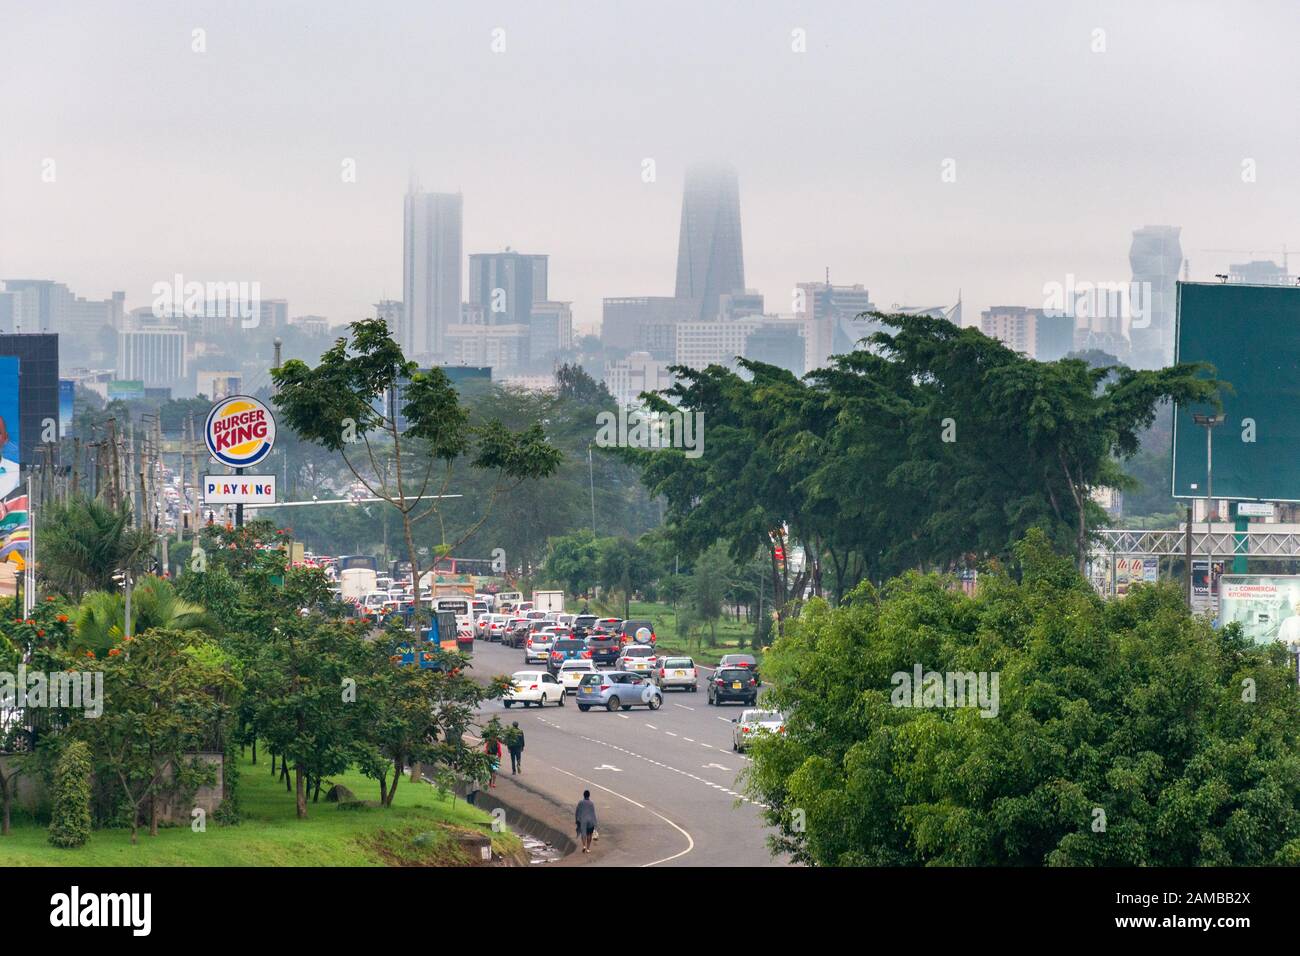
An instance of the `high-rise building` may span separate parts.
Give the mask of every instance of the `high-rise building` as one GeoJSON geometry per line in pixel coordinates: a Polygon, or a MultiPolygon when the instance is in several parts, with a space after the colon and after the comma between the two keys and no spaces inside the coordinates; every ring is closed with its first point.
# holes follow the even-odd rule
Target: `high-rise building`
{"type": "Polygon", "coordinates": [[[528,361],[530,326],[526,324],[511,324],[507,325],[451,325],[444,330],[444,343],[445,365],[490,366],[495,371],[512,371],[528,361]]]}
{"type": "Polygon", "coordinates": [[[806,349],[804,338],[807,323],[765,315],[745,340],[744,357],[751,360],[759,361],[786,369],[798,377],[805,373],[806,349]]]}
{"type": "Polygon", "coordinates": [[[648,352],[638,351],[629,354],[626,358],[605,364],[603,380],[606,387],[620,406],[640,405],[639,395],[644,392],[654,392],[666,390],[673,384],[674,379],[666,364],[654,359],[648,352]]]}
{"type": "Polygon", "coordinates": [[[530,316],[529,357],[533,363],[549,361],[555,358],[558,353],[569,350],[573,344],[571,302],[538,301],[533,303],[530,316]]]}
{"type": "Polygon", "coordinates": [[[738,183],[735,170],[728,165],[700,165],[691,166],[686,172],[683,197],[676,280],[676,298],[698,301],[695,319],[708,321],[718,317],[720,295],[745,292],[738,183]]]}
{"type": "Polygon", "coordinates": [[[1230,265],[1228,274],[1230,282],[1235,282],[1247,284],[1267,284],[1286,285],[1291,284],[1286,268],[1270,260],[1253,260],[1249,262],[1230,265]]]}
{"type": "Polygon", "coordinates": [[[869,290],[860,284],[838,286],[825,282],[799,283],[796,288],[796,314],[803,316],[806,324],[805,343],[805,369],[809,371],[826,366],[831,355],[848,353],[855,349],[859,340],[880,328],[874,320],[858,318],[864,313],[875,311],[876,307],[871,300],[869,290]]]}
{"type": "Polygon", "coordinates": [[[446,329],[460,322],[461,309],[463,204],[461,194],[427,193],[412,188],[404,200],[403,319],[398,340],[408,359],[419,360],[443,357],[443,337],[446,329]]]}
{"type": "Polygon", "coordinates": [[[385,322],[390,335],[396,338],[400,345],[404,327],[404,305],[401,301],[385,299],[375,303],[375,317],[385,322]]]}
{"type": "Polygon", "coordinates": [[[744,292],[723,294],[719,298],[719,318],[723,320],[733,320],[755,316],[760,316],[764,314],[764,295],[750,289],[744,292]]]}
{"type": "Polygon", "coordinates": [[[1037,343],[1038,321],[1044,310],[1017,306],[996,306],[986,310],[981,314],[980,329],[983,334],[997,339],[1014,351],[1033,357],[1037,356],[1037,343]]]}
{"type": "Polygon", "coordinates": [[[68,337],[93,336],[105,326],[115,329],[120,326],[124,310],[125,292],[113,292],[108,300],[90,300],[76,296],[66,285],[50,280],[14,279],[5,281],[5,293],[12,293],[14,297],[9,312],[12,317],[12,326],[3,330],[13,332],[50,332],[64,335],[68,337]]]}
{"type": "Polygon", "coordinates": [[[643,297],[606,298],[603,301],[601,340],[607,348],[634,350],[651,350],[648,343],[656,342],[656,358],[671,362],[673,358],[672,351],[675,347],[675,335],[670,328],[679,321],[692,321],[698,314],[698,302],[671,297],[643,297]]]}
{"type": "Polygon", "coordinates": [[[1129,254],[1133,283],[1138,284],[1143,306],[1143,316],[1134,318],[1130,325],[1128,338],[1131,345],[1131,364],[1138,368],[1164,367],[1172,362],[1174,350],[1174,327],[1176,307],[1176,284],[1183,261],[1180,239],[1181,226],[1146,226],[1134,231],[1129,254]]]}
{"type": "Polygon", "coordinates": [[[19,420],[17,430],[19,442],[19,461],[24,465],[31,465],[35,460],[34,449],[46,432],[45,423],[59,419],[59,382],[60,336],[56,334],[25,333],[0,335],[0,356],[18,357],[19,363],[19,420]]]}
{"type": "Polygon", "coordinates": [[[715,364],[734,369],[736,358],[745,355],[746,341],[759,324],[752,319],[727,322],[719,321],[686,322],[675,325],[676,341],[674,364],[695,369],[702,369],[715,364]]]}
{"type": "Polygon", "coordinates": [[[548,296],[548,255],[525,255],[508,249],[503,253],[473,254],[469,256],[469,304],[482,308],[488,324],[528,324],[532,303],[547,301],[548,296]]]}
{"type": "Polygon", "coordinates": [[[188,382],[187,333],[177,328],[156,327],[123,330],[118,333],[117,379],[142,382],[148,388],[172,388],[174,392],[185,388],[188,382]]]}

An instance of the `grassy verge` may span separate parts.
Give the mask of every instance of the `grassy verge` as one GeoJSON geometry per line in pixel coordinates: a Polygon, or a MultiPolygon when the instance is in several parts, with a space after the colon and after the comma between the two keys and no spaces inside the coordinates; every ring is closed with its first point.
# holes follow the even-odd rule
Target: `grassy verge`
{"type": "MultiPolygon", "coordinates": [[[[648,619],[654,623],[658,646],[667,652],[691,656],[696,662],[712,666],[726,653],[754,653],[750,645],[754,624],[743,619],[738,622],[725,617],[717,622],[717,646],[708,646],[708,628],[687,638],[677,632],[677,617],[669,604],[632,601],[630,606],[632,619],[648,619]]],[[[620,599],[609,603],[597,602],[601,615],[618,616],[623,615],[623,605],[620,599]]]]}
{"type": "MultiPolygon", "coordinates": [[[[140,831],[138,845],[131,846],[129,830],[95,830],[85,847],[69,850],[49,846],[46,829],[25,818],[15,819],[12,835],[0,838],[0,866],[444,866],[474,864],[460,845],[460,836],[489,834],[490,816],[449,795],[444,800],[430,785],[402,780],[392,809],[364,806],[345,810],[325,801],[308,805],[308,819],[296,819],[294,797],[271,775],[266,758],[253,767],[246,757],[241,765],[240,790],[244,819],[238,826],[224,827],[209,819],[205,832],[193,832],[189,825],[162,828],[157,838],[148,836],[147,828],[140,831]]],[[[353,770],[331,779],[351,789],[362,800],[378,800],[378,784],[353,770]]],[[[518,854],[523,844],[509,832],[493,835],[493,846],[499,854],[518,854]]]]}

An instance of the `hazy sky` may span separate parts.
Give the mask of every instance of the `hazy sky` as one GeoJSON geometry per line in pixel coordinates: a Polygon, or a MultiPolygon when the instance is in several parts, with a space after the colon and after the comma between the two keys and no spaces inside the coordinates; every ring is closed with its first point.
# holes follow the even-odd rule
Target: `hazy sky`
{"type": "Polygon", "coordinates": [[[598,323],[602,296],[673,294],[683,166],[697,159],[726,159],[739,170],[747,284],[767,295],[769,311],[789,312],[793,283],[821,278],[866,284],[878,304],[947,305],[962,289],[968,320],[990,304],[1041,305],[1046,281],[1127,280],[1130,231],[1144,224],[1180,224],[1194,279],[1248,256],[1206,250],[1300,250],[1300,66],[1294,52],[1300,4],[1284,2],[761,2],[309,2],[0,2],[0,277],[56,278],[94,299],[124,288],[129,308],[149,304],[151,284],[179,272],[194,281],[260,281],[264,298],[288,298],[291,314],[321,313],[337,323],[372,314],[373,301],[401,295],[402,195],[413,171],[427,190],[464,192],[465,253],[512,249],[551,255],[551,298],[573,300],[577,325],[598,323]],[[792,52],[793,30],[806,30],[806,53],[792,52]],[[656,160],[657,181],[642,182],[644,158],[656,160]],[[356,183],[342,181],[343,160],[356,160],[356,183]],[[206,53],[192,51],[194,29],[206,30],[206,53]],[[947,158],[955,159],[956,183],[940,179],[947,158]],[[1243,160],[1254,160],[1256,182],[1243,182],[1243,160]],[[504,30],[505,52],[492,52],[495,28],[504,30]],[[41,181],[52,158],[55,182],[41,181]]]}

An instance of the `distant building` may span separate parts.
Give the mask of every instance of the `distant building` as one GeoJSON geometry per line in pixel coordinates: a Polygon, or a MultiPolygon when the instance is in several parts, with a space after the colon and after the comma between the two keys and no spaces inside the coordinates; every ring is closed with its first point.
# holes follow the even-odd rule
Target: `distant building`
{"type": "Polygon", "coordinates": [[[113,292],[108,300],[90,300],[76,296],[66,285],[50,280],[13,279],[4,281],[5,289],[0,295],[0,330],[6,333],[47,332],[73,337],[89,337],[95,335],[105,326],[116,329],[121,325],[124,310],[125,292],[113,292]]]}
{"type": "Polygon", "coordinates": [[[698,303],[673,297],[609,297],[603,300],[601,339],[607,348],[653,351],[660,360],[672,362],[672,352],[675,347],[675,332],[670,328],[678,322],[695,320],[699,311],[698,303]],[[648,326],[658,326],[658,331],[647,331],[648,326]],[[651,350],[649,342],[655,342],[655,347],[651,350]]]}
{"type": "Polygon", "coordinates": [[[187,333],[179,329],[161,327],[155,328],[124,330],[118,333],[118,355],[116,377],[120,380],[140,380],[149,388],[171,388],[175,391],[182,391],[188,380],[187,333]]]}
{"type": "Polygon", "coordinates": [[[643,392],[656,392],[670,388],[675,380],[665,364],[656,360],[647,352],[633,352],[624,359],[606,364],[603,379],[605,385],[621,407],[639,404],[639,395],[643,392]]]}
{"type": "Polygon", "coordinates": [[[458,194],[428,193],[413,189],[406,195],[404,208],[403,321],[398,339],[407,359],[422,360],[432,357],[444,358],[444,335],[447,328],[459,323],[461,310],[462,254],[462,196],[458,194]]]}
{"type": "Polygon", "coordinates": [[[527,375],[517,374],[504,376],[498,379],[498,383],[508,388],[529,392],[546,393],[553,393],[559,388],[553,373],[552,373],[527,375]]]}
{"type": "Polygon", "coordinates": [[[532,362],[542,362],[554,359],[559,353],[571,349],[573,344],[573,323],[571,302],[539,301],[532,304],[529,326],[529,357],[532,362]]]}
{"type": "Polygon", "coordinates": [[[289,318],[289,325],[300,330],[305,334],[315,336],[328,336],[331,328],[329,321],[325,316],[306,315],[289,318]]]}
{"type": "Polygon", "coordinates": [[[528,360],[530,328],[527,324],[506,325],[453,325],[444,329],[444,353],[447,360],[442,365],[490,366],[495,372],[514,371],[528,360]]]}
{"type": "Polygon", "coordinates": [[[806,325],[804,366],[807,371],[828,366],[830,355],[850,353],[857,347],[857,341],[878,330],[879,326],[874,320],[857,318],[862,314],[875,311],[876,307],[871,300],[869,290],[861,284],[838,286],[825,282],[799,283],[796,288],[796,314],[802,316],[806,325]]]}
{"type": "Polygon", "coordinates": [[[733,320],[755,316],[760,316],[764,314],[764,296],[760,293],[751,290],[746,292],[722,294],[719,298],[719,318],[723,320],[733,320]]]}
{"type": "Polygon", "coordinates": [[[1234,264],[1229,267],[1229,282],[1263,285],[1292,285],[1292,280],[1288,273],[1286,268],[1268,260],[1254,260],[1246,263],[1234,264]]]}
{"type": "Polygon", "coordinates": [[[687,169],[684,184],[676,279],[676,298],[698,302],[698,309],[693,317],[697,320],[712,320],[718,316],[720,295],[732,293],[743,293],[745,289],[738,182],[735,170],[726,164],[697,164],[687,169]]]}
{"type": "Polygon", "coordinates": [[[784,368],[797,376],[805,375],[806,347],[804,337],[807,323],[765,316],[761,321],[757,321],[754,329],[745,340],[744,358],[784,368]]]}
{"type": "Polygon", "coordinates": [[[548,299],[548,255],[525,255],[508,249],[503,253],[472,254],[469,258],[469,304],[482,308],[488,324],[525,324],[529,321],[532,305],[548,299]]]}
{"type": "Polygon", "coordinates": [[[196,381],[196,394],[206,397],[214,402],[230,396],[242,394],[242,376],[238,371],[218,370],[211,371],[205,370],[195,371],[196,381]]]}
{"type": "Polygon", "coordinates": [[[694,369],[703,369],[711,365],[719,365],[729,368],[735,368],[736,358],[744,355],[748,337],[759,326],[754,320],[740,320],[730,322],[710,321],[678,323],[675,328],[676,333],[675,364],[694,369]]]}
{"type": "Polygon", "coordinates": [[[400,338],[404,325],[404,305],[401,301],[391,300],[381,300],[375,304],[375,318],[382,320],[386,323],[389,334],[398,340],[400,345],[400,338]]]}
{"type": "MultiPolygon", "coordinates": [[[[1133,232],[1129,255],[1133,283],[1138,286],[1142,298],[1143,316],[1131,322],[1128,334],[1134,367],[1142,368],[1162,367],[1172,363],[1174,351],[1174,330],[1176,307],[1176,285],[1183,260],[1180,239],[1181,227],[1160,225],[1143,227],[1133,232]]],[[[1094,321],[1090,331],[1112,334],[1120,330],[1114,327],[1099,327],[1094,321]]],[[[1112,336],[1103,334],[1098,341],[1112,336]]]]}
{"type": "Polygon", "coordinates": [[[1038,321],[1043,316],[1043,310],[1018,306],[997,306],[984,311],[981,315],[980,330],[986,335],[997,339],[1012,350],[1032,357],[1036,357],[1038,321]]]}

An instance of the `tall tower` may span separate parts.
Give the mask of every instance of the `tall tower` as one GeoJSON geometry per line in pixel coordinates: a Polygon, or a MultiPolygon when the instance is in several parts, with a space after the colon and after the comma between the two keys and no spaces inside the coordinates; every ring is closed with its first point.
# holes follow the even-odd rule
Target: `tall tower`
{"type": "Polygon", "coordinates": [[[403,309],[399,341],[407,358],[421,361],[440,358],[444,352],[443,336],[446,327],[460,323],[462,263],[462,198],[460,194],[426,193],[412,187],[405,197],[404,228],[403,309]]]}
{"type": "Polygon", "coordinates": [[[1142,315],[1133,317],[1128,333],[1132,349],[1131,364],[1138,368],[1156,368],[1171,364],[1174,352],[1174,328],[1176,308],[1176,285],[1183,258],[1180,243],[1181,227],[1163,226],[1146,226],[1134,231],[1129,255],[1133,282],[1140,287],[1132,292],[1142,297],[1142,315]]]}
{"type": "Polygon", "coordinates": [[[743,292],[745,288],[737,174],[732,167],[725,165],[694,165],[686,171],[683,197],[675,297],[699,302],[698,318],[703,320],[717,319],[720,295],[743,292]]]}

